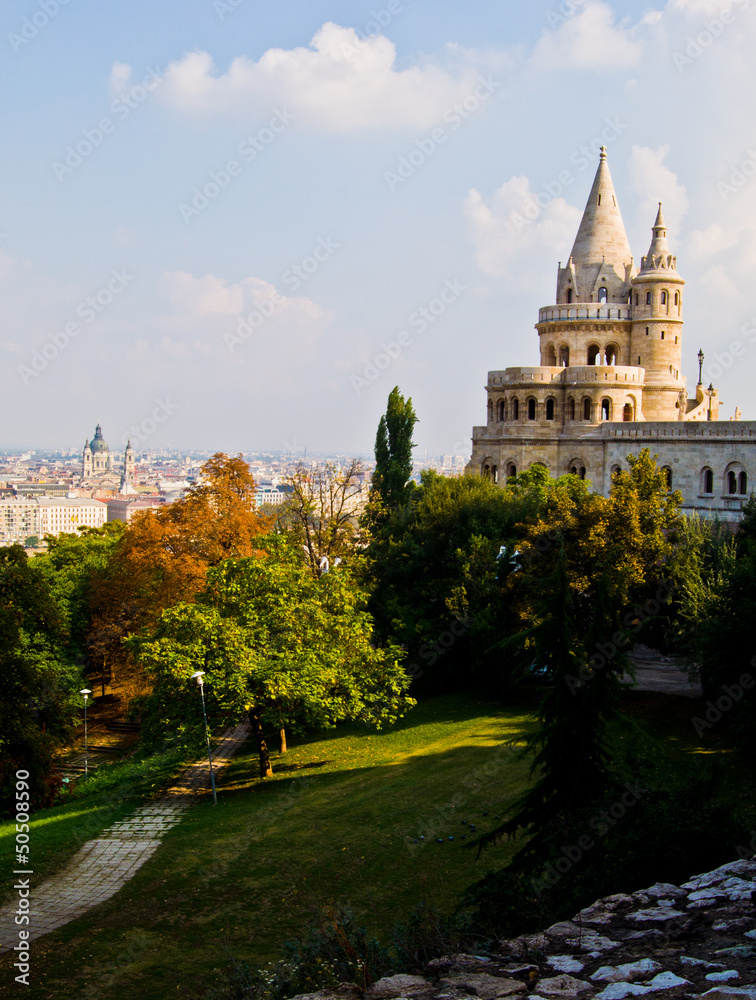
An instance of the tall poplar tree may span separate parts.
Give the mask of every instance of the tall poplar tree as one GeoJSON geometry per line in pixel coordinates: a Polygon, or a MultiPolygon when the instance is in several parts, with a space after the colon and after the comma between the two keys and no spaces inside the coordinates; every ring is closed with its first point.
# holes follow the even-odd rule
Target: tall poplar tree
{"type": "Polygon", "coordinates": [[[412,437],[414,426],[418,419],[413,408],[411,398],[404,399],[396,385],[389,394],[386,413],[380,419],[376,436],[375,451],[376,465],[372,480],[372,487],[377,496],[384,511],[389,513],[402,505],[407,493],[407,485],[412,472],[412,437]]]}

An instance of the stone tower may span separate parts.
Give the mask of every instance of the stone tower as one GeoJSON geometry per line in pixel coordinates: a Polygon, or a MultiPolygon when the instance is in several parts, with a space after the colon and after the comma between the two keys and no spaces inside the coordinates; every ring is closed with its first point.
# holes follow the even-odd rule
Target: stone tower
{"type": "Polygon", "coordinates": [[[684,281],[677,272],[677,259],[670,252],[661,203],[653,228],[653,238],[647,255],[642,258],[640,271],[633,280],[632,327],[630,348],[631,362],[645,369],[643,413],[647,420],[685,420],[686,410],[685,401],[687,396],[685,379],[681,377],[682,357],[682,305],[684,281]]]}

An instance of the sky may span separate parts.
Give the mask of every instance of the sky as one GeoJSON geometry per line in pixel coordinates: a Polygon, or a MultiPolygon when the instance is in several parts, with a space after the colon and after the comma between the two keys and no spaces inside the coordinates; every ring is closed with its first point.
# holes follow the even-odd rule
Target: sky
{"type": "Polygon", "coordinates": [[[687,283],[683,357],[690,393],[697,380],[697,351],[705,350],[704,379],[719,388],[723,415],[756,419],[756,301],[756,1],[658,0],[655,5],[597,0],[528,1],[379,0],[347,3],[307,0],[5,0],[0,7],[0,106],[4,154],[0,162],[1,448],[80,448],[99,422],[112,449],[130,438],[137,448],[371,454],[378,421],[394,384],[414,401],[417,454],[469,454],[472,425],[485,423],[487,371],[538,363],[537,309],[554,302],[557,264],[567,259],[604,143],[636,263],[648,249],[657,201],[663,201],[671,248],[687,283]]]}

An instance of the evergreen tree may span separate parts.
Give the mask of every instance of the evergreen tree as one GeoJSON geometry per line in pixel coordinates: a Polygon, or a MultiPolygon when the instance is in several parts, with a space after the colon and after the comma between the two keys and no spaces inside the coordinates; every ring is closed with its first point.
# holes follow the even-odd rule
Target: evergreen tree
{"type": "Polygon", "coordinates": [[[376,493],[383,511],[390,512],[403,505],[407,495],[407,487],[412,471],[412,434],[417,419],[410,397],[405,401],[396,385],[389,395],[386,413],[381,417],[376,436],[375,451],[376,465],[372,480],[372,489],[376,493]]]}

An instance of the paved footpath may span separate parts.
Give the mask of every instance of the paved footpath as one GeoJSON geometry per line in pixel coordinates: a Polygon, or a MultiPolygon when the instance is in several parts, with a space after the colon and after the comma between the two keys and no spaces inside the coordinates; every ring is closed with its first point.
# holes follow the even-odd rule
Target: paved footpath
{"type": "MultiPolygon", "coordinates": [[[[185,809],[201,795],[206,795],[210,788],[210,768],[207,758],[186,769],[162,798],[139,808],[130,816],[116,823],[85,844],[58,874],[36,888],[32,877],[29,940],[34,940],[76,919],[90,909],[114,895],[156,851],[165,832],[179,822],[185,809]]],[[[212,755],[215,777],[231,760],[251,730],[247,721],[223,734],[212,755]]],[[[18,926],[13,922],[18,903],[14,900],[0,909],[0,954],[11,949],[18,941],[18,926]]]]}

